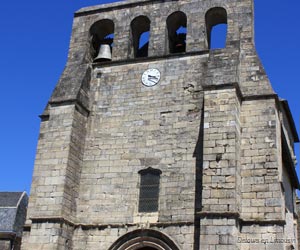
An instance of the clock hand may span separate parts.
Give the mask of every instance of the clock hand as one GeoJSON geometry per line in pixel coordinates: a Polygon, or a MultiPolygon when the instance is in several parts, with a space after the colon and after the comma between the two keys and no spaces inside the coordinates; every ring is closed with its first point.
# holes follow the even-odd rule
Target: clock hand
{"type": "Polygon", "coordinates": [[[158,79],[158,77],[150,75],[148,75],[148,79],[154,79],[152,78],[157,79],[158,79]]]}
{"type": "MultiPolygon", "coordinates": [[[[150,78],[150,80],[148,77],[148,81],[155,83],[156,83],[155,79],[150,78]]],[[[157,79],[156,78],[156,80],[157,80],[157,79]]]]}

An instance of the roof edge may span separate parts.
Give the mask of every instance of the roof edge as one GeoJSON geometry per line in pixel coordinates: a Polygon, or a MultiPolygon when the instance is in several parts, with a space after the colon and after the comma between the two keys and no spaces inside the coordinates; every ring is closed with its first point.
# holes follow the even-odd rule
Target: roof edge
{"type": "Polygon", "coordinates": [[[290,154],[289,151],[288,143],[287,142],[285,136],[282,136],[282,156],[283,160],[287,162],[287,164],[284,164],[284,166],[288,171],[288,173],[290,177],[294,188],[300,190],[300,185],[299,180],[294,163],[293,159],[292,159],[290,154]]]}
{"type": "Polygon", "coordinates": [[[293,135],[294,139],[295,142],[299,143],[299,138],[295,123],[293,117],[287,100],[283,99],[281,99],[280,102],[281,103],[284,110],[286,114],[288,121],[289,124],[293,135]]]}
{"type": "Polygon", "coordinates": [[[93,14],[99,12],[107,11],[109,10],[125,8],[129,6],[136,6],[143,5],[155,2],[175,1],[179,1],[177,0],[120,0],[122,1],[112,3],[102,4],[92,6],[84,7],[75,12],[74,17],[81,16],[88,14],[93,14]]]}

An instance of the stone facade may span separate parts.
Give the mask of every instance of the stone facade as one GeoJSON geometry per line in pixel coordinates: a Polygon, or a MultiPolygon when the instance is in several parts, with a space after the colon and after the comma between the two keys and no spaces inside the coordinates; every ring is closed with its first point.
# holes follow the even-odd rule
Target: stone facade
{"type": "Polygon", "coordinates": [[[26,225],[22,243],[22,250],[87,249],[131,250],[136,249],[208,250],[247,249],[298,249],[296,239],[295,192],[299,185],[295,169],[294,143],[299,141],[287,102],[279,98],[274,92],[256,53],[253,41],[253,0],[191,0],[169,1],[139,0],[96,6],[82,9],[75,13],[72,37],[67,65],[43,113],[26,225]],[[141,179],[140,170],[160,170],[158,210],[153,212],[144,212],[139,209],[141,179]],[[225,49],[210,49],[211,27],[227,22],[227,37],[225,49]],[[160,82],[149,88],[141,83],[142,73],[151,68],[160,70],[160,82]],[[93,62],[101,44],[111,43],[113,37],[112,61],[93,62]],[[144,31],[150,31],[149,43],[138,53],[137,38],[144,31]],[[187,29],[184,43],[176,43],[177,30],[182,27],[187,29]],[[133,22],[137,17],[140,22],[133,22]],[[183,46],[177,51],[177,46],[183,46]]]}

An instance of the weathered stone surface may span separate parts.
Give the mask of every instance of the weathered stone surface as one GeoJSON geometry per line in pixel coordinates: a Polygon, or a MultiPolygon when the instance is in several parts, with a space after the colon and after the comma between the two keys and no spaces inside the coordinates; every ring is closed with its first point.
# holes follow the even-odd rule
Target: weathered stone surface
{"type": "MultiPolygon", "coordinates": [[[[174,250],[199,249],[217,250],[232,249],[285,249],[290,243],[276,243],[272,239],[293,239],[293,197],[299,184],[295,174],[293,158],[293,144],[299,140],[289,116],[287,103],[280,100],[273,90],[256,53],[253,42],[253,0],[202,1],[198,0],[168,1],[145,1],[128,1],[82,9],[75,14],[70,50],[66,68],[53,93],[43,115],[32,186],[27,224],[32,230],[26,232],[23,242],[23,249],[102,249],[119,250],[149,247],[174,250]],[[152,213],[139,212],[140,170],[151,169],[160,171],[158,210],[152,213]],[[186,52],[171,54],[169,48],[171,30],[167,31],[168,16],[179,11],[187,16],[186,52]],[[150,20],[150,37],[148,49],[148,57],[134,58],[132,20],[142,15],[150,20]],[[97,49],[93,44],[104,32],[112,32],[108,24],[114,23],[114,37],[111,62],[92,63],[97,49]],[[228,24],[226,48],[209,50],[210,26],[224,22],[228,24]],[[150,88],[142,84],[141,76],[149,67],[160,70],[160,82],[150,88]],[[95,29],[102,19],[105,27],[95,29]]],[[[179,15],[174,24],[173,31],[181,26],[179,15]]]]}

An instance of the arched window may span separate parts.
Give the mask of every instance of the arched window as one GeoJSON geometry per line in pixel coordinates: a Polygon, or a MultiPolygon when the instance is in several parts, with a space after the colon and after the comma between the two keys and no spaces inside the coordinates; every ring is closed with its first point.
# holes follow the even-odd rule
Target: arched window
{"type": "Polygon", "coordinates": [[[143,170],[139,171],[140,177],[140,184],[139,205],[139,212],[154,212],[158,211],[159,192],[160,176],[161,172],[162,171],[151,168],[150,168],[143,170]]]}
{"type": "Polygon", "coordinates": [[[145,16],[137,16],[131,23],[132,37],[133,41],[134,55],[135,58],[142,57],[147,57],[148,55],[149,40],[150,34],[150,20],[145,16]]]}
{"type": "Polygon", "coordinates": [[[94,57],[94,61],[106,61],[111,60],[112,49],[113,45],[114,33],[114,24],[112,20],[107,19],[103,19],[93,24],[90,30],[91,40],[91,44],[92,50],[91,55],[93,59],[94,57]],[[102,55],[98,54],[102,46],[102,50],[102,55]]]}
{"type": "Polygon", "coordinates": [[[186,44],[187,24],[187,19],[186,15],[182,12],[178,11],[173,13],[167,18],[168,41],[169,49],[170,54],[171,53],[176,53],[185,52],[186,50],[186,44]]]}
{"type": "Polygon", "coordinates": [[[227,13],[225,9],[220,7],[216,7],[209,10],[208,11],[205,16],[206,23],[206,27],[208,46],[209,49],[221,48],[225,48],[226,47],[227,27],[227,13]]]}

